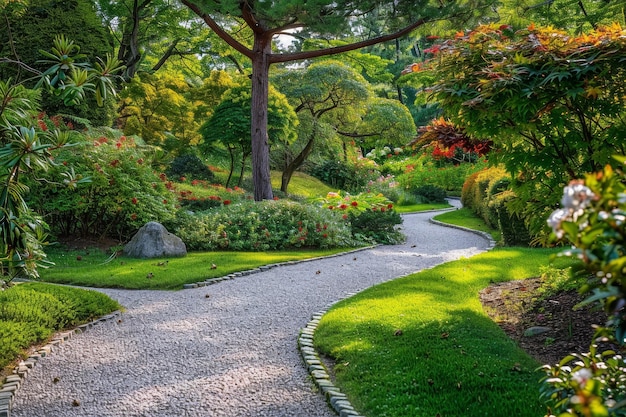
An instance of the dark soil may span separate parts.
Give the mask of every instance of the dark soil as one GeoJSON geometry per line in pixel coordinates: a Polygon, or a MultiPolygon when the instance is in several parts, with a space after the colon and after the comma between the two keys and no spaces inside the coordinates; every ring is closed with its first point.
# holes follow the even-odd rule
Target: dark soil
{"type": "Polygon", "coordinates": [[[539,285],[539,279],[526,279],[528,280],[506,282],[491,285],[480,292],[480,298],[485,311],[518,345],[541,363],[553,365],[572,352],[587,352],[595,332],[594,326],[603,325],[606,321],[606,313],[593,306],[575,307],[584,298],[575,291],[561,292],[543,299],[538,299],[536,290],[539,285]],[[531,335],[539,332],[543,333],[531,335]]]}

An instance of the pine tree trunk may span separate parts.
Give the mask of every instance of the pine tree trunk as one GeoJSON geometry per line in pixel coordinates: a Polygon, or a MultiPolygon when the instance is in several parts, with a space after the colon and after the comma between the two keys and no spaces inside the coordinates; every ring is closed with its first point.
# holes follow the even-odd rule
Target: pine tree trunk
{"type": "Polygon", "coordinates": [[[256,35],[254,42],[254,53],[252,59],[253,70],[252,77],[251,122],[252,130],[251,134],[252,156],[252,172],[254,188],[254,201],[261,201],[265,199],[273,199],[270,173],[268,135],[268,116],[267,112],[269,88],[269,55],[271,51],[271,36],[262,36],[256,35]]]}

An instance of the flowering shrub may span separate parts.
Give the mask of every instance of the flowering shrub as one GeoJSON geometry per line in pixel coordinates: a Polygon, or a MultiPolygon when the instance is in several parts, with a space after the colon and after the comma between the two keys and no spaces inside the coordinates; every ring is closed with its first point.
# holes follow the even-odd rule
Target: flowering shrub
{"type": "MultiPolygon", "coordinates": [[[[626,342],[626,240],[626,175],[607,166],[601,173],[588,175],[582,180],[574,181],[564,189],[561,208],[553,212],[548,221],[556,237],[574,245],[563,254],[576,256],[580,261],[579,272],[588,276],[587,283],[581,289],[582,293],[592,292],[584,303],[600,302],[609,316],[608,328],[597,333],[606,340],[614,341],[623,346],[626,342]]],[[[626,367],[622,355],[610,350],[597,354],[597,346],[593,343],[588,354],[568,356],[558,366],[545,366],[546,376],[543,380],[543,395],[552,407],[552,411],[562,416],[626,416],[626,367]]],[[[626,158],[620,157],[620,162],[626,162],[626,158]]]]}
{"type": "Polygon", "coordinates": [[[404,236],[394,227],[402,222],[402,218],[393,209],[393,203],[381,194],[363,193],[353,196],[348,194],[343,196],[339,193],[331,192],[324,198],[319,200],[324,208],[341,213],[343,219],[349,222],[353,237],[358,240],[373,243],[395,244],[403,240],[404,236]]]}
{"type": "Polygon", "coordinates": [[[206,181],[200,180],[194,180],[174,184],[180,205],[185,208],[192,211],[204,211],[209,209],[231,204],[246,199],[252,199],[251,195],[246,193],[242,188],[236,187],[230,188],[215,184],[210,184],[206,181]]]}
{"type": "Polygon", "coordinates": [[[132,138],[97,135],[93,137],[88,136],[74,146],[58,153],[55,158],[56,165],[41,177],[47,181],[40,181],[29,184],[33,192],[29,196],[29,201],[48,221],[54,234],[64,236],[77,234],[83,236],[112,236],[123,240],[130,237],[137,229],[149,221],[164,221],[173,216],[175,209],[175,196],[168,188],[172,188],[164,174],[160,176],[152,170],[147,153],[135,144],[132,138]],[[89,181],[71,189],[57,180],[62,176],[68,165],[73,171],[89,177],[89,181]]]}
{"type": "Polygon", "coordinates": [[[256,202],[247,200],[198,213],[180,212],[176,219],[167,227],[183,240],[190,250],[217,250],[224,249],[249,251],[272,250],[306,247],[322,248],[352,246],[357,244],[352,237],[349,226],[341,217],[340,213],[310,204],[304,204],[285,200],[256,202]]]}

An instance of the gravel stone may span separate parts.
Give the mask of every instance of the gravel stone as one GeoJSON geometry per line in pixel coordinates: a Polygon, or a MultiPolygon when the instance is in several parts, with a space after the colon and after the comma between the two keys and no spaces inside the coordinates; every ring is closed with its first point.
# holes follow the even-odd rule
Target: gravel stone
{"type": "MultiPolygon", "coordinates": [[[[310,342],[299,335],[312,316],[318,320],[326,309],[341,298],[380,283],[462,257],[468,257],[486,250],[490,244],[483,236],[430,223],[433,212],[404,215],[403,231],[409,237],[403,245],[379,246],[357,253],[324,258],[308,262],[277,266],[249,275],[244,274],[212,286],[210,301],[198,303],[198,298],[206,295],[204,288],[167,291],[105,289],[101,291],[118,300],[126,309],[121,320],[105,321],[62,343],[54,341],[38,351],[43,357],[31,370],[14,397],[11,417],[151,417],[174,416],[197,417],[336,417],[321,391],[315,389],[298,349],[298,343],[307,346],[310,342]]],[[[337,388],[329,387],[327,391],[335,392],[337,388]]]]}

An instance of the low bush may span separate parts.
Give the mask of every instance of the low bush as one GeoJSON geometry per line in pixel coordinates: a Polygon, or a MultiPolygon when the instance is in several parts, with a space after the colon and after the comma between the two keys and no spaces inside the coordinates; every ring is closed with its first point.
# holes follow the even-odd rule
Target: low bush
{"type": "MultiPolygon", "coordinates": [[[[452,165],[446,164],[442,165],[428,156],[423,155],[417,158],[413,158],[409,159],[404,162],[404,169],[396,174],[396,179],[400,184],[401,188],[405,190],[413,193],[416,188],[425,185],[432,185],[437,186],[445,190],[448,195],[459,196],[466,178],[474,172],[484,169],[487,163],[482,160],[476,163],[464,163],[457,165],[452,165]]],[[[395,167],[394,172],[397,172],[399,168],[395,167]]]]}
{"type": "Polygon", "coordinates": [[[355,246],[354,240],[351,235],[349,225],[342,219],[341,214],[312,204],[305,204],[284,200],[270,201],[258,202],[244,201],[234,204],[227,204],[215,209],[197,213],[179,212],[179,216],[167,227],[183,240],[189,250],[216,250],[223,249],[247,251],[272,250],[307,247],[328,248],[332,247],[355,246]]]}
{"type": "Polygon", "coordinates": [[[419,198],[422,203],[445,203],[447,195],[446,191],[442,188],[434,185],[424,185],[416,188],[414,194],[419,198]]]}
{"type": "Polygon", "coordinates": [[[121,308],[119,304],[105,295],[98,292],[39,283],[28,283],[15,285],[5,290],[0,292],[0,368],[4,368],[24,350],[31,345],[43,341],[52,334],[57,331],[83,323],[121,308]]]}
{"type": "Polygon", "coordinates": [[[336,189],[352,192],[357,192],[367,187],[368,183],[380,177],[380,173],[376,164],[372,161],[366,159],[362,159],[353,163],[341,161],[336,161],[330,160],[313,168],[310,172],[310,174],[336,189]]]}
{"type": "Polygon", "coordinates": [[[342,213],[342,218],[350,223],[352,236],[359,241],[373,243],[394,244],[402,241],[405,237],[394,227],[402,222],[400,215],[393,210],[393,203],[382,194],[362,193],[353,196],[349,194],[343,195],[333,192],[328,194],[325,198],[319,200],[323,207],[333,211],[342,213]]]}
{"type": "Polygon", "coordinates": [[[185,155],[180,155],[174,158],[166,171],[166,173],[170,178],[177,179],[185,178],[191,180],[203,180],[211,182],[215,179],[213,172],[204,164],[200,158],[192,154],[183,154],[185,155]]]}

